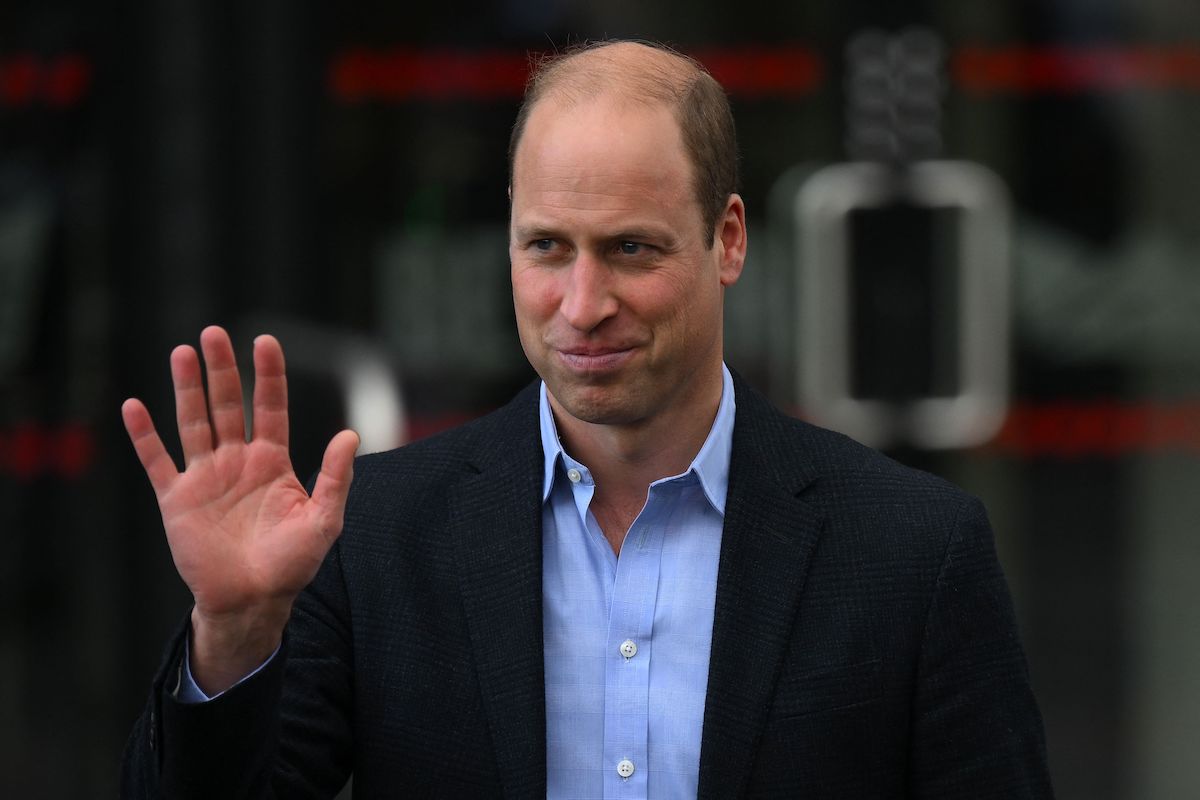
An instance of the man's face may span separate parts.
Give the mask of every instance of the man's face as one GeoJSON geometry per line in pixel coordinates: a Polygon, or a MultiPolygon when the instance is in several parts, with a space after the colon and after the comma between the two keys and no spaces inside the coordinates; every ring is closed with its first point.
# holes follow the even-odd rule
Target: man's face
{"type": "Polygon", "coordinates": [[[568,107],[549,97],[538,104],[530,115],[516,155],[511,200],[510,254],[515,309],[521,343],[530,362],[545,381],[557,408],[584,422],[613,425],[638,425],[665,413],[669,419],[701,408],[719,384],[723,287],[737,280],[744,250],[744,216],[740,199],[734,195],[711,248],[693,190],[691,165],[686,156],[678,126],[670,111],[603,97],[568,107]]]}

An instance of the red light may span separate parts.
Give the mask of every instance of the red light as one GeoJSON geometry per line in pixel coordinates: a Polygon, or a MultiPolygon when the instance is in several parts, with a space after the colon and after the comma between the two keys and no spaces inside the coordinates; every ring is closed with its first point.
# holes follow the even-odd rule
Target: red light
{"type": "Polygon", "coordinates": [[[38,92],[41,68],[38,60],[31,55],[23,54],[12,57],[5,62],[0,62],[0,103],[10,106],[18,106],[30,104],[38,92]]]}
{"type": "MultiPolygon", "coordinates": [[[[447,50],[414,50],[398,48],[384,51],[348,50],[332,60],[328,75],[328,86],[336,99],[347,104],[360,104],[368,101],[398,103],[420,100],[516,100],[522,96],[530,68],[529,56],[519,51],[462,52],[447,50]]],[[[732,94],[753,97],[802,95],[815,90],[822,79],[821,61],[810,51],[802,48],[743,48],[734,50],[709,50],[696,53],[697,57],[732,94]]]]}
{"type": "Polygon", "coordinates": [[[69,480],[76,480],[85,476],[95,463],[97,447],[93,430],[85,424],[77,422],[66,423],[58,428],[48,428],[34,421],[23,421],[14,426],[8,434],[0,430],[0,474],[8,474],[25,483],[46,475],[69,480]]]}
{"type": "Polygon", "coordinates": [[[1014,407],[999,435],[986,448],[1027,458],[1042,457],[1070,459],[1092,457],[1115,457],[1135,454],[1200,453],[1200,402],[1168,405],[1122,403],[1109,401],[1060,401],[1042,405],[1024,404],[1014,407]]]}
{"type": "Polygon", "coordinates": [[[92,66],[88,59],[78,54],[69,54],[49,59],[26,53],[0,58],[0,107],[20,108],[40,104],[55,110],[62,110],[78,105],[90,87],[92,66]]]}
{"type": "Polygon", "coordinates": [[[46,452],[46,442],[41,430],[38,426],[32,423],[21,423],[13,431],[9,443],[8,464],[10,471],[20,480],[31,480],[40,472],[46,452]]]}
{"type": "Polygon", "coordinates": [[[1054,46],[1042,48],[1020,47],[970,47],[960,48],[951,58],[951,72],[957,85],[967,92],[980,94],[1005,93],[1073,93],[1091,91],[1117,91],[1131,89],[1174,89],[1195,90],[1200,88],[1200,48],[1195,46],[1081,47],[1054,46]]]}
{"type": "Polygon", "coordinates": [[[49,68],[45,77],[44,92],[45,100],[49,106],[60,109],[73,106],[80,102],[88,87],[90,79],[90,64],[78,55],[62,57],[49,68]]]}
{"type": "Polygon", "coordinates": [[[57,458],[57,473],[68,480],[78,479],[86,473],[93,463],[96,448],[92,431],[84,425],[71,422],[58,431],[54,448],[57,458]]]}

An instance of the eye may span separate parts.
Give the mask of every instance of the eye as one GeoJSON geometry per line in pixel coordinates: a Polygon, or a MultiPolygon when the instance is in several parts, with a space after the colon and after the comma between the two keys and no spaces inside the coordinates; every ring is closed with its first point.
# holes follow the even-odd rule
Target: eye
{"type": "Polygon", "coordinates": [[[533,247],[540,251],[547,252],[553,249],[554,245],[554,239],[544,238],[533,241],[533,247]]]}
{"type": "Polygon", "coordinates": [[[617,246],[622,255],[632,256],[641,254],[645,250],[645,246],[639,243],[630,241],[623,241],[617,246]]]}

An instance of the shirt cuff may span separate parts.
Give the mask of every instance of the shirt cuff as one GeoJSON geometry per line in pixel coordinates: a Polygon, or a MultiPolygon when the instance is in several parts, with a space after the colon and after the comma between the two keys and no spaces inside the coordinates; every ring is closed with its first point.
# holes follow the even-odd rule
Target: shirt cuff
{"type": "Polygon", "coordinates": [[[208,702],[219,697],[226,692],[254,676],[270,663],[279,654],[282,642],[268,658],[256,668],[227,689],[210,696],[205,693],[195,682],[190,668],[190,636],[185,638],[183,655],[179,669],[177,684],[173,695],[180,703],[191,704],[208,702]]]}

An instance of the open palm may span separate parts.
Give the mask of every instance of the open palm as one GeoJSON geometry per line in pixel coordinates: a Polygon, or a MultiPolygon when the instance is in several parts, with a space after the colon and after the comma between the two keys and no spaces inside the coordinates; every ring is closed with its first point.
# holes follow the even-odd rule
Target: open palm
{"type": "Polygon", "coordinates": [[[196,350],[180,345],[171,354],[177,421],[186,467],[181,473],[165,448],[143,403],[130,398],[121,408],[126,429],[154,489],[174,562],[197,603],[192,616],[216,621],[260,613],[285,618],[296,595],[312,578],[340,531],[358,437],[351,430],[338,433],[327,447],[319,476],[311,497],[296,478],[289,456],[286,381],[282,348],[272,336],[258,337],[254,347],[253,434],[247,442],[241,383],[228,333],[214,325],[201,332],[201,343],[207,374],[207,397],[196,350]]]}

